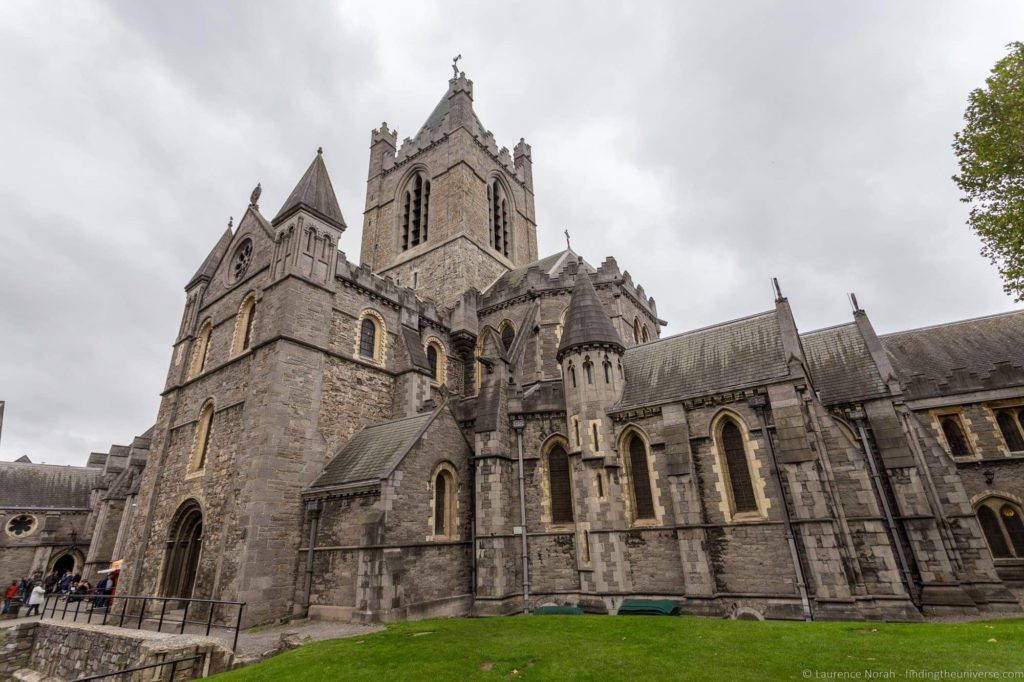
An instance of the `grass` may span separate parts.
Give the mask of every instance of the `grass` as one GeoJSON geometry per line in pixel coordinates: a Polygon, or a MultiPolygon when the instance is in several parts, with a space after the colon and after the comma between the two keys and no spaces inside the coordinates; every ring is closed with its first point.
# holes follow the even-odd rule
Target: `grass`
{"type": "Polygon", "coordinates": [[[533,616],[527,617],[433,620],[392,625],[382,632],[358,637],[314,643],[215,678],[222,681],[366,680],[376,682],[384,680],[591,680],[642,679],[703,680],[894,679],[959,679],[953,676],[939,677],[944,672],[984,671],[1002,673],[1024,670],[1024,619],[955,624],[816,623],[737,621],[682,617],[533,616]],[[917,671],[929,671],[933,676],[912,675],[917,671]]]}

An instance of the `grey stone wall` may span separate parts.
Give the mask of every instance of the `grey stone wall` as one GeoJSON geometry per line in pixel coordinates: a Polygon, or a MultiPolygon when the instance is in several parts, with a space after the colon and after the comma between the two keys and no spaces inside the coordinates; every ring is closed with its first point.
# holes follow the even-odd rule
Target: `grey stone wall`
{"type": "MultiPolygon", "coordinates": [[[[26,669],[57,679],[73,679],[193,656],[200,656],[197,660],[177,664],[174,680],[192,679],[227,670],[232,658],[231,653],[215,638],[129,630],[108,626],[43,621],[20,624],[0,630],[0,679],[11,679],[15,670],[26,669]]],[[[170,666],[160,670],[165,676],[170,674],[170,666]]]]}

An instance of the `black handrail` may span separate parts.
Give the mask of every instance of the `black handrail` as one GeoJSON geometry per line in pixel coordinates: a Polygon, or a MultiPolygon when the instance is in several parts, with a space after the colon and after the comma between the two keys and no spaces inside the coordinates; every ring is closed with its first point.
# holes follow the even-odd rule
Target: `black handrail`
{"type": "Polygon", "coordinates": [[[146,614],[146,604],[159,602],[161,606],[157,623],[157,632],[162,632],[163,624],[180,625],[179,634],[183,634],[187,624],[205,626],[205,635],[209,636],[211,629],[234,630],[232,651],[236,651],[245,602],[221,600],[129,595],[80,595],[51,593],[46,595],[40,614],[40,620],[47,615],[48,607],[50,617],[64,620],[68,614],[70,604],[74,603],[75,607],[72,613],[72,622],[77,622],[83,602],[93,602],[87,612],[86,624],[91,624],[95,611],[102,611],[101,625],[107,625],[109,615],[113,624],[115,618],[117,627],[128,627],[134,629],[143,629],[143,620],[155,620],[146,614]],[[237,607],[234,625],[218,625],[213,622],[214,609],[219,606],[237,607]],[[189,607],[193,603],[210,605],[208,617],[204,620],[188,620],[189,607]],[[181,620],[166,618],[167,602],[185,603],[181,620]],[[128,606],[133,600],[141,603],[137,614],[128,612],[128,606]],[[114,604],[119,600],[123,601],[120,614],[113,614],[114,604]],[[64,601],[63,608],[58,617],[57,610],[60,600],[64,601]],[[132,627],[131,622],[137,617],[137,625],[132,627]],[[97,600],[102,605],[96,606],[97,600]]]}
{"type": "Polygon", "coordinates": [[[203,654],[198,654],[192,656],[141,666],[86,677],[78,678],[72,682],[89,682],[110,677],[132,673],[148,669],[170,665],[171,669],[168,681],[173,682],[178,664],[204,658],[203,654]]]}

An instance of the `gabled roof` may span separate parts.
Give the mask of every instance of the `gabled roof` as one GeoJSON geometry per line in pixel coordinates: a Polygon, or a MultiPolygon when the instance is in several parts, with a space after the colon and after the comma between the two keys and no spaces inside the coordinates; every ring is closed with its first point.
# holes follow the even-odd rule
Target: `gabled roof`
{"type": "Polygon", "coordinates": [[[103,469],[14,462],[0,462],[0,509],[88,509],[90,505],[90,492],[102,480],[103,469]]]}
{"type": "Polygon", "coordinates": [[[569,263],[570,256],[578,261],[580,270],[595,274],[596,269],[570,249],[566,249],[555,253],[507,272],[503,274],[484,290],[483,295],[503,287],[513,287],[517,285],[526,277],[529,270],[534,269],[549,277],[557,277],[558,273],[569,263]]]}
{"type": "Polygon", "coordinates": [[[813,386],[824,404],[831,405],[872,399],[888,395],[888,389],[873,360],[861,334],[854,322],[806,333],[801,336],[813,386]]]}
{"type": "Polygon", "coordinates": [[[565,352],[579,345],[610,345],[624,350],[621,338],[615,329],[597,294],[589,274],[584,271],[578,271],[558,349],[559,358],[565,352]]]}
{"type": "Polygon", "coordinates": [[[440,408],[431,412],[367,426],[352,437],[326,466],[321,474],[310,487],[314,489],[359,482],[376,483],[389,475],[397,463],[414,445],[439,412],[440,408]]]}
{"type": "Polygon", "coordinates": [[[346,225],[322,156],[321,148],[307,170],[289,196],[272,222],[275,226],[285,220],[300,209],[304,209],[338,229],[344,230],[346,225]]]}
{"type": "Polygon", "coordinates": [[[769,383],[789,375],[776,310],[771,311],[666,338],[627,349],[622,359],[626,383],[617,411],[717,393],[769,383]]]}
{"type": "Polygon", "coordinates": [[[231,228],[228,227],[218,241],[186,286],[186,290],[190,288],[202,279],[211,280],[217,268],[227,251],[232,239],[233,234],[231,228]]]}
{"type": "Polygon", "coordinates": [[[881,342],[889,356],[908,397],[915,399],[1024,385],[1024,310],[965,320],[918,329],[898,332],[880,336],[881,342]]]}

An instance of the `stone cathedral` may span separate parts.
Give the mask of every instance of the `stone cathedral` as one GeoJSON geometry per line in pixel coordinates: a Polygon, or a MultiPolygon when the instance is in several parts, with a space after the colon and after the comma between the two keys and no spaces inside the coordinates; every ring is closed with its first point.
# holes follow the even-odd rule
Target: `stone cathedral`
{"type": "MultiPolygon", "coordinates": [[[[258,187],[238,225],[225,230],[185,288],[185,306],[155,424],[137,443],[139,456],[104,475],[100,457],[81,531],[90,537],[90,566],[123,559],[122,593],[245,601],[248,625],[304,616],[365,621],[518,613],[545,603],[573,603],[590,612],[614,613],[624,598],[670,599],[685,613],[754,618],[915,620],[933,614],[1020,611],[1024,587],[1024,311],[879,336],[859,305],[845,325],[801,333],[782,291],[750,316],[664,338],[655,300],[612,257],[590,264],[571,249],[539,257],[530,146],[522,138],[510,153],[474,114],[473,83],[458,72],[418,133],[401,141],[386,123],[372,131],[359,266],[339,250],[347,226],[320,151],[273,219],[263,216],[258,187]]],[[[0,502],[6,516],[40,514],[0,502]]],[[[18,463],[5,463],[0,476],[21,475],[18,463]]],[[[32,540],[7,533],[4,547],[32,540]]]]}

